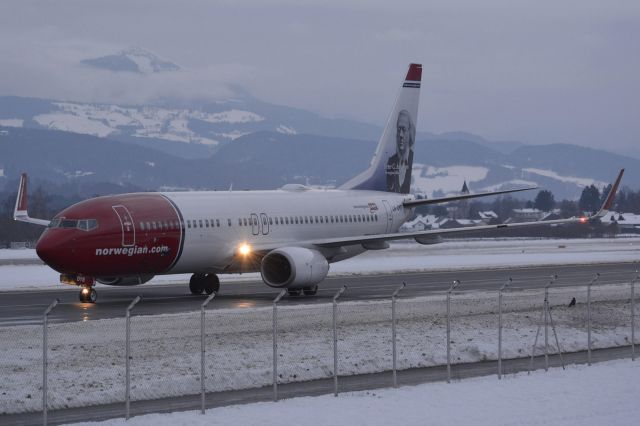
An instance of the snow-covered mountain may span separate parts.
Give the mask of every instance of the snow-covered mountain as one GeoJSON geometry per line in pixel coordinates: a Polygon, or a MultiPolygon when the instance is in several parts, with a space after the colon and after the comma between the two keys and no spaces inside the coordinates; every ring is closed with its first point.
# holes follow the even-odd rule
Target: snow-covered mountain
{"type": "Polygon", "coordinates": [[[130,142],[160,150],[187,158],[200,158],[215,151],[221,146],[242,136],[259,131],[271,131],[291,135],[301,133],[370,139],[377,138],[379,130],[376,126],[339,119],[328,119],[307,111],[262,102],[237,89],[238,95],[232,99],[195,104],[172,100],[161,100],[153,105],[122,105],[74,102],[63,102],[45,99],[10,97],[0,97],[0,126],[58,130],[130,142]]]}
{"type": "Polygon", "coordinates": [[[173,71],[178,71],[182,68],[174,63],[161,58],[154,54],[144,49],[137,47],[131,47],[114,54],[93,58],[83,59],[81,63],[88,66],[100,69],[116,72],[128,72],[142,74],[148,74],[173,71]]]}
{"type": "MultiPolygon", "coordinates": [[[[15,179],[21,171],[34,169],[32,158],[50,149],[61,155],[54,163],[54,157],[37,172],[44,178],[75,181],[111,182],[141,186],[151,189],[163,187],[181,187],[227,189],[231,183],[236,188],[272,188],[293,182],[318,185],[338,185],[367,167],[381,130],[375,126],[342,119],[328,119],[307,111],[262,102],[240,92],[236,98],[224,101],[195,104],[167,101],[153,105],[122,105],[98,104],[0,96],[0,158],[6,180],[15,179]],[[100,147],[104,161],[111,165],[107,168],[99,168],[86,160],[96,150],[80,151],[83,139],[100,147]],[[118,160],[129,156],[135,151],[140,161],[135,163],[118,160]],[[64,142],[74,134],[72,146],[64,142]],[[33,140],[39,143],[30,148],[26,143],[33,140]],[[159,150],[170,157],[158,157],[159,150]],[[138,145],[135,150],[122,147],[138,145]]],[[[416,140],[413,176],[413,189],[430,197],[459,192],[465,179],[471,190],[477,192],[536,185],[551,190],[558,199],[579,197],[582,187],[593,184],[601,187],[612,180],[620,167],[628,168],[623,184],[636,188],[640,186],[640,160],[603,151],[565,144],[529,146],[514,142],[498,143],[461,132],[444,134],[419,133],[416,140]]]]}

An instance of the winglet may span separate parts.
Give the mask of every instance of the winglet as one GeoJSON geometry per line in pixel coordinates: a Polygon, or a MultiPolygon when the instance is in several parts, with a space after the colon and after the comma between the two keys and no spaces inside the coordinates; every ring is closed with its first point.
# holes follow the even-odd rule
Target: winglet
{"type": "Polygon", "coordinates": [[[623,175],[625,170],[626,169],[621,169],[616,180],[611,189],[607,197],[599,211],[594,214],[591,218],[600,218],[606,215],[611,208],[615,199],[616,194],[623,175]]]}
{"type": "Polygon", "coordinates": [[[14,219],[18,220],[17,217],[27,215],[27,174],[22,172],[21,176],[14,212],[14,219]]]}
{"type": "Polygon", "coordinates": [[[40,219],[30,218],[27,210],[28,206],[27,179],[27,174],[22,172],[14,211],[14,220],[19,221],[35,224],[43,226],[47,226],[51,221],[40,219]]]}

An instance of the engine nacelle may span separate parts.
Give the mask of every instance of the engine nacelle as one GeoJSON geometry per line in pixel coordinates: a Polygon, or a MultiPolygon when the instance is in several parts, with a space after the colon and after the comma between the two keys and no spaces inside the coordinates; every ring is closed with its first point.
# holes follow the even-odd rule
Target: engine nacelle
{"type": "Polygon", "coordinates": [[[271,251],[262,259],[261,266],[261,273],[263,281],[269,286],[277,288],[300,288],[313,286],[324,280],[328,273],[329,269],[329,264],[326,258],[319,252],[315,250],[299,247],[285,247],[271,251]]]}
{"type": "Polygon", "coordinates": [[[115,277],[102,277],[96,278],[96,281],[102,284],[114,286],[130,286],[142,284],[147,282],[152,279],[155,275],[145,275],[141,276],[115,277]]]}

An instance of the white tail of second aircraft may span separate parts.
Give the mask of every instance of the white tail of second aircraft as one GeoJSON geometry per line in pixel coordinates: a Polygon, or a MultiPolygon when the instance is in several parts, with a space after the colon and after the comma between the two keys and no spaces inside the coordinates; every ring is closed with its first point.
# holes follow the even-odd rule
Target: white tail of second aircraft
{"type": "Polygon", "coordinates": [[[422,64],[411,64],[404,80],[369,168],[343,185],[340,189],[350,189],[373,190],[409,194],[411,180],[411,174],[415,139],[422,69],[422,64]]]}

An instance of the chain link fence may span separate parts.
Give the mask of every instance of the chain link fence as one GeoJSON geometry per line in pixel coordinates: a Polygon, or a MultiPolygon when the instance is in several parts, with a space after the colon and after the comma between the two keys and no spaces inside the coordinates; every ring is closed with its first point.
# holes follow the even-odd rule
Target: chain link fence
{"type": "Polygon", "coordinates": [[[267,307],[246,306],[230,309],[215,309],[215,298],[205,311],[149,316],[136,315],[132,306],[128,340],[126,318],[51,324],[46,325],[46,368],[43,325],[0,327],[1,414],[44,411],[43,401],[46,394],[46,410],[52,410],[115,403],[124,405],[128,394],[131,403],[182,396],[193,396],[194,407],[221,392],[255,388],[273,387],[273,398],[278,399],[277,387],[294,383],[318,381],[326,392],[339,391],[340,377],[387,373],[394,369],[408,371],[446,366],[452,380],[461,377],[462,367],[471,363],[485,363],[498,377],[523,368],[504,364],[509,360],[530,361],[529,369],[548,366],[548,356],[585,351],[585,362],[590,360],[590,350],[633,345],[637,316],[633,316],[632,281],[599,285],[597,276],[578,286],[562,286],[561,278],[550,277],[547,288],[527,288],[528,283],[506,281],[501,291],[474,290],[463,283],[449,291],[435,291],[421,297],[404,297],[400,290],[392,313],[393,298],[364,301],[348,300],[349,289],[335,302],[300,303],[305,299],[286,299],[267,307]]]}

